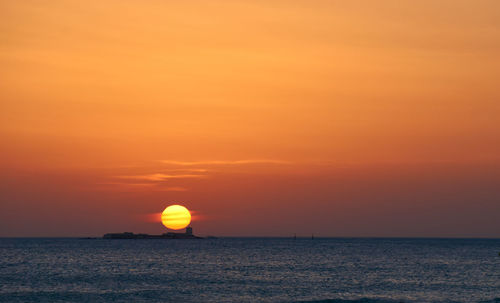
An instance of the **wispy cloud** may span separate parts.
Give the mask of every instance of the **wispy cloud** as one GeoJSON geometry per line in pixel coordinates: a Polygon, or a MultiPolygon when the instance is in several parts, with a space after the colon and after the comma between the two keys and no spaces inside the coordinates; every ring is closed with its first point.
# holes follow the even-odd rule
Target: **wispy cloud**
{"type": "Polygon", "coordinates": [[[180,192],[187,191],[187,188],[178,186],[174,187],[161,187],[160,190],[163,191],[176,191],[180,192]]]}
{"type": "Polygon", "coordinates": [[[99,183],[98,185],[104,186],[108,189],[113,188],[117,190],[124,190],[128,191],[129,190],[134,191],[138,190],[139,191],[143,190],[164,191],[183,192],[188,190],[187,188],[179,186],[174,186],[166,187],[159,183],[129,183],[109,182],[104,183],[99,183]]]}
{"type": "Polygon", "coordinates": [[[98,183],[98,185],[102,185],[107,186],[107,185],[114,186],[118,186],[137,187],[150,187],[155,186],[155,183],[129,183],[111,182],[101,182],[103,183],[98,183]]]}
{"type": "Polygon", "coordinates": [[[245,160],[235,160],[231,161],[221,160],[197,161],[186,161],[164,160],[159,161],[164,164],[172,165],[185,166],[210,165],[234,165],[257,164],[290,164],[290,162],[281,160],[265,159],[249,159],[245,160]]]}
{"type": "Polygon", "coordinates": [[[222,170],[231,170],[230,168],[214,167],[215,166],[233,166],[259,164],[274,164],[278,165],[291,164],[291,162],[271,159],[247,159],[243,160],[219,160],[187,161],[165,160],[158,161],[165,165],[154,173],[150,173],[156,171],[146,167],[143,169],[148,169],[149,173],[128,172],[122,175],[109,176],[112,182],[102,183],[100,184],[117,190],[150,191],[166,191],[179,192],[188,191],[185,187],[177,185],[184,179],[201,179],[210,177],[212,174],[222,170]],[[208,169],[202,167],[208,165],[208,169]],[[172,182],[167,181],[172,180],[172,182]]]}
{"type": "Polygon", "coordinates": [[[163,169],[163,171],[174,172],[187,172],[204,173],[209,172],[209,170],[208,169],[198,168],[173,168],[169,169],[163,169]]]}
{"type": "Polygon", "coordinates": [[[158,182],[163,181],[170,179],[177,179],[198,178],[203,178],[207,177],[206,175],[194,174],[181,174],[177,175],[171,174],[156,173],[156,174],[134,175],[121,176],[117,176],[117,178],[124,179],[145,180],[150,181],[154,181],[158,182]]]}

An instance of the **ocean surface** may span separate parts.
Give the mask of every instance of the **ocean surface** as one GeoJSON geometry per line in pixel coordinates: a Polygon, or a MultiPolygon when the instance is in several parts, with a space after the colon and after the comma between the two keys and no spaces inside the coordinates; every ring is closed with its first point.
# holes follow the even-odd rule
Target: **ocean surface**
{"type": "Polygon", "coordinates": [[[7,239],[0,239],[0,302],[324,302],[365,302],[500,302],[500,239],[365,239],[333,238],[329,239],[231,238],[192,240],[121,240],[48,238],[44,239],[7,239]]]}

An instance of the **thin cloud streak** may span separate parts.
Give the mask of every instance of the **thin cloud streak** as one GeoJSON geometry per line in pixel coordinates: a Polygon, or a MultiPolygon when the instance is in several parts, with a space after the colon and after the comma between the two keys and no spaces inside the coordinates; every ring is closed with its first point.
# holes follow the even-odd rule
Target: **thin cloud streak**
{"type": "Polygon", "coordinates": [[[108,186],[106,185],[113,186],[121,186],[140,187],[150,187],[155,186],[155,183],[128,183],[110,182],[102,182],[104,183],[99,183],[96,185],[101,185],[108,186]]]}
{"type": "Polygon", "coordinates": [[[257,164],[292,164],[288,161],[279,160],[267,159],[250,159],[246,160],[239,160],[231,161],[221,160],[199,161],[185,161],[163,160],[159,161],[164,164],[172,165],[185,166],[208,165],[234,165],[257,164]]]}
{"type": "Polygon", "coordinates": [[[178,168],[174,169],[164,169],[164,171],[173,172],[190,172],[205,173],[210,171],[208,169],[198,168],[178,168]]]}
{"type": "Polygon", "coordinates": [[[188,190],[187,188],[181,187],[169,187],[163,188],[161,187],[157,189],[160,191],[172,191],[183,192],[188,190]]]}
{"type": "Polygon", "coordinates": [[[118,190],[146,190],[163,191],[184,192],[189,190],[185,187],[177,186],[163,187],[161,183],[128,183],[110,182],[105,183],[100,183],[97,185],[106,186],[106,189],[114,188],[118,190]]]}
{"type": "Polygon", "coordinates": [[[177,179],[198,178],[205,178],[208,176],[206,175],[190,174],[170,175],[159,173],[155,173],[157,174],[138,175],[124,176],[118,176],[115,178],[126,179],[143,180],[161,182],[159,181],[164,181],[170,179],[177,179]]]}

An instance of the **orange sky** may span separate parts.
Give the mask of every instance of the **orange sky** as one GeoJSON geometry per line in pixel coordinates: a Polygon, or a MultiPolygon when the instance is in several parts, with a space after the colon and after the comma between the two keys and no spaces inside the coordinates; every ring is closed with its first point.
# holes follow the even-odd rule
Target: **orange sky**
{"type": "Polygon", "coordinates": [[[198,234],[276,236],[304,235],[333,236],[463,236],[500,237],[500,89],[500,1],[428,1],[159,1],[147,0],[83,1],[26,1],[0,1],[0,236],[83,236],[122,231],[158,233],[165,231],[161,223],[148,220],[150,214],[161,212],[168,204],[183,204],[195,212],[193,226],[198,234]]]}

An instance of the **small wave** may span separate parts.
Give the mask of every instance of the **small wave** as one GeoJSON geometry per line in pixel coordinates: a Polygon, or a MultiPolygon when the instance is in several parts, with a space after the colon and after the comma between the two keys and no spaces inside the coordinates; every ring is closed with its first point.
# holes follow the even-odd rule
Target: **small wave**
{"type": "MultiPolygon", "coordinates": [[[[359,299],[328,299],[320,300],[302,301],[298,301],[294,303],[408,303],[411,301],[399,300],[384,299],[374,298],[363,298],[359,299]]],[[[476,303],[500,303],[500,298],[494,298],[490,300],[477,301],[479,302],[476,303]]],[[[438,303],[459,303],[461,302],[451,301],[445,301],[441,302],[435,302],[438,303]]]]}
{"type": "Polygon", "coordinates": [[[322,300],[304,301],[300,301],[294,303],[405,303],[405,301],[397,300],[384,299],[372,298],[362,298],[360,299],[355,299],[351,300],[347,299],[326,299],[322,300]]]}

